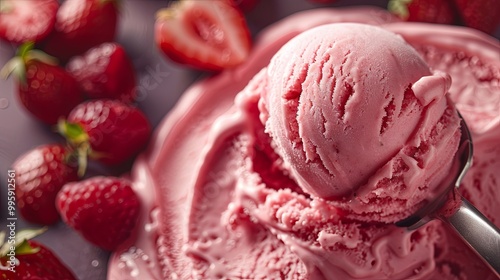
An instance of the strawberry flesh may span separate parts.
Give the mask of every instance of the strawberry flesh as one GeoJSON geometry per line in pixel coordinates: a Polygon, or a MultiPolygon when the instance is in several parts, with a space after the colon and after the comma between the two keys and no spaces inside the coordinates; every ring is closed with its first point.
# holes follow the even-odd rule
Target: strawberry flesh
{"type": "Polygon", "coordinates": [[[0,38],[15,44],[21,44],[25,42],[37,42],[46,37],[53,29],[56,19],[56,15],[59,5],[57,0],[2,0],[0,4],[0,38]]]}

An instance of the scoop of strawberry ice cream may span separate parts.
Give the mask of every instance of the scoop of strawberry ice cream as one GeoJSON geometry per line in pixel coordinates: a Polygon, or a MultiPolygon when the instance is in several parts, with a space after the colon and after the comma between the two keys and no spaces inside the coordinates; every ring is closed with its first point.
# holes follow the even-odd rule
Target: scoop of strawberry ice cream
{"type": "Polygon", "coordinates": [[[460,137],[458,115],[446,95],[451,83],[450,77],[443,73],[433,73],[415,50],[399,36],[378,27],[351,23],[344,23],[321,26],[300,34],[285,45],[273,58],[267,70],[268,89],[261,95],[261,118],[273,141],[275,150],[283,159],[284,167],[303,189],[311,195],[340,202],[339,206],[363,220],[396,221],[410,214],[434,193],[449,168],[460,137]]]}
{"type": "MultiPolygon", "coordinates": [[[[443,97],[423,106],[422,115],[414,131],[404,143],[404,147],[420,147],[431,139],[428,149],[416,149],[425,159],[438,162],[417,161],[404,154],[405,148],[397,151],[360,185],[350,204],[348,199],[327,200],[305,193],[283,168],[291,168],[274,151],[278,151],[276,140],[273,144],[258,116],[265,122],[269,117],[267,98],[273,83],[267,67],[269,60],[285,42],[302,31],[322,24],[339,21],[382,24],[386,11],[362,8],[354,10],[320,10],[303,12],[286,19],[263,33],[249,59],[240,67],[225,71],[214,77],[200,81],[187,90],[180,102],[160,126],[149,149],[135,163],[132,175],[135,187],[143,202],[137,237],[131,245],[115,252],[110,262],[109,279],[375,279],[498,279],[464,243],[446,230],[440,221],[433,221],[412,232],[389,223],[363,222],[344,215],[359,215],[361,206],[377,207],[377,203],[362,203],[370,194],[391,201],[391,191],[397,189],[395,182],[402,179],[393,169],[407,174],[414,171],[416,181],[423,180],[418,168],[429,170],[446,170],[439,157],[424,156],[440,150],[444,157],[449,153],[443,146],[454,148],[446,129],[455,130],[455,112],[446,99],[444,113],[432,128],[430,117],[423,118],[443,97]],[[427,135],[425,128],[432,129],[427,135]]],[[[405,22],[384,24],[384,28],[401,35],[416,48],[433,69],[441,69],[454,77],[449,93],[468,122],[474,135],[475,153],[474,164],[459,190],[491,218],[499,212],[498,180],[500,127],[495,117],[499,107],[500,45],[483,35],[454,27],[405,22]],[[487,118],[479,121],[485,110],[484,102],[488,102],[487,118]],[[461,85],[468,85],[465,92],[461,85]]],[[[420,86],[425,85],[439,89],[438,84],[426,83],[433,75],[427,70],[425,78],[417,77],[410,87],[417,98],[420,86]]],[[[408,153],[418,159],[418,153],[408,153]]],[[[394,197],[404,196],[394,191],[394,197]]],[[[381,209],[390,203],[380,203],[381,209]]]]}

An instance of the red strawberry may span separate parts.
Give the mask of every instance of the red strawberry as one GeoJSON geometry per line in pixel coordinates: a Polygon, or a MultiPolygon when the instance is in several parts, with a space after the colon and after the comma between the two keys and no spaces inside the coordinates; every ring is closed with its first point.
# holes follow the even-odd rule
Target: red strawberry
{"type": "Polygon", "coordinates": [[[450,2],[450,0],[391,0],[388,7],[390,11],[407,21],[423,22],[445,24],[453,24],[455,21],[455,15],[453,6],[450,2]]]}
{"type": "Polygon", "coordinates": [[[91,98],[102,98],[117,99],[126,102],[133,102],[136,94],[136,80],[134,68],[125,51],[121,46],[116,43],[104,43],[87,51],[84,55],[72,58],[68,63],[66,68],[76,79],[85,93],[91,98]]]}
{"type": "Polygon", "coordinates": [[[220,0],[212,1],[185,0],[174,3],[168,8],[158,11],[155,27],[155,38],[157,46],[172,60],[203,70],[219,70],[235,66],[241,63],[248,57],[251,45],[249,31],[244,18],[237,8],[225,1],[220,0]]]}
{"type": "Polygon", "coordinates": [[[27,230],[17,232],[15,242],[15,256],[10,252],[10,246],[14,245],[10,243],[12,239],[8,239],[7,242],[0,240],[0,265],[6,268],[0,270],[0,279],[21,280],[75,280],[76,278],[73,274],[50,249],[38,242],[33,240],[27,240],[30,238],[18,238],[21,236],[25,237],[27,230]]]}
{"type": "Polygon", "coordinates": [[[107,100],[99,99],[89,101],[78,105],[69,115],[67,120],[59,123],[59,130],[68,140],[81,154],[88,155],[106,164],[116,164],[121,163],[135,155],[143,148],[148,140],[151,131],[151,127],[145,115],[137,108],[116,100],[107,100]]]}
{"type": "Polygon", "coordinates": [[[482,31],[491,34],[499,27],[500,21],[500,0],[455,0],[459,12],[465,25],[482,31]]]}
{"type": "Polygon", "coordinates": [[[2,0],[0,4],[0,38],[15,44],[21,44],[25,42],[36,42],[46,37],[53,29],[56,19],[56,15],[59,5],[57,0],[25,0],[21,1],[17,0],[2,0]]]}
{"type": "Polygon", "coordinates": [[[58,66],[56,61],[53,58],[38,50],[33,50],[33,44],[29,43],[20,47],[18,51],[18,56],[9,61],[2,70],[2,75],[7,77],[10,73],[14,72],[17,78],[18,88],[18,94],[21,102],[27,110],[40,120],[49,124],[56,124],[59,118],[64,117],[78,104],[82,102],[83,98],[77,83],[75,79],[62,68],[58,66]]]}
{"type": "Polygon", "coordinates": [[[55,223],[59,220],[59,215],[55,207],[55,199],[58,192],[64,184],[78,179],[76,165],[67,161],[68,153],[65,146],[58,144],[41,145],[20,156],[15,162],[12,167],[16,172],[16,196],[18,208],[23,218],[28,221],[34,223],[47,225],[55,223]]]}
{"type": "Polygon", "coordinates": [[[106,177],[98,176],[82,181],[65,185],[57,197],[57,207],[65,223],[77,231],[86,239],[90,242],[106,250],[113,250],[127,239],[134,228],[137,221],[140,208],[140,203],[139,199],[131,187],[131,183],[129,180],[113,177],[106,177]]]}
{"type": "Polygon", "coordinates": [[[66,0],[61,6],[58,12],[54,30],[43,44],[43,49],[48,53],[59,58],[62,61],[66,62],[70,57],[81,54],[93,47],[105,42],[113,41],[116,33],[118,16],[117,7],[119,0],[66,0]]]}

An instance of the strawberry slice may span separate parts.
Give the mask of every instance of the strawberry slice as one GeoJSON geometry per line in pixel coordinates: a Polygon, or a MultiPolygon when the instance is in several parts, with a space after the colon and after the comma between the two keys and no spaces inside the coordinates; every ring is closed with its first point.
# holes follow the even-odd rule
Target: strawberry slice
{"type": "Polygon", "coordinates": [[[21,44],[28,41],[37,42],[46,37],[52,30],[56,20],[56,16],[59,5],[57,0],[2,0],[0,3],[0,38],[15,44],[21,44]]]}
{"type": "Polygon", "coordinates": [[[240,11],[226,1],[220,0],[212,1],[183,0],[172,4],[169,8],[163,9],[158,12],[155,27],[155,38],[157,46],[172,60],[198,69],[215,71],[236,66],[244,61],[249,55],[251,44],[250,34],[244,18],[240,11]]]}

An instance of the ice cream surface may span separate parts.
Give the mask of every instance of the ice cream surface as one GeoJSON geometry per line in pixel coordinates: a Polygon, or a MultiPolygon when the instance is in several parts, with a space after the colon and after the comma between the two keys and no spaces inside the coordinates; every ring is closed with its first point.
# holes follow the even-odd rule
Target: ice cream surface
{"type": "MultiPolygon", "coordinates": [[[[450,96],[471,126],[475,144],[475,163],[460,190],[496,224],[500,223],[493,215],[499,212],[498,182],[500,127],[500,46],[498,41],[467,29],[397,22],[384,11],[369,8],[343,10],[327,9],[296,14],[265,30],[259,37],[253,53],[246,64],[193,85],[156,132],[153,142],[146,153],[139,157],[131,174],[144,206],[139,228],[129,243],[116,251],[110,261],[108,279],[495,279],[473,253],[436,220],[413,232],[392,225],[391,207],[364,208],[363,200],[372,193],[383,196],[386,188],[377,189],[377,182],[393,172],[388,169],[399,156],[409,167],[438,171],[414,180],[423,182],[423,188],[430,188],[446,169],[447,155],[454,154],[457,122],[445,93],[449,90],[450,96]],[[292,86],[316,87],[312,93],[282,95],[271,92],[287,89],[277,83],[295,66],[302,71],[296,59],[284,57],[280,63],[279,52],[293,45],[282,46],[299,34],[318,26],[336,22],[357,22],[379,26],[402,36],[418,53],[408,51],[403,40],[377,28],[373,35],[390,39],[397,54],[388,60],[379,48],[363,62],[345,57],[341,47],[332,49],[330,59],[318,56],[328,67],[308,62],[320,44],[305,46],[303,66],[314,68],[288,77],[304,79],[292,86]],[[335,158],[321,158],[322,150],[297,149],[289,139],[322,147],[329,144],[334,129],[345,136],[343,119],[338,116],[339,111],[348,120],[352,119],[351,138],[346,138],[337,145],[375,137],[366,147],[371,149],[384,132],[387,136],[377,155],[362,152],[360,146],[346,148],[357,157],[350,158],[339,149],[339,157],[347,161],[339,173],[339,186],[312,184],[311,178],[331,183],[329,165],[338,164],[335,158]],[[396,77],[384,76],[396,82],[383,82],[363,85],[358,75],[369,71],[363,65],[379,62],[394,66],[402,60],[415,64],[410,70],[399,66],[396,77]],[[318,123],[314,117],[324,118],[323,114],[331,114],[324,119],[335,120],[328,131],[323,125],[300,128],[299,123],[318,123]],[[308,158],[321,164],[321,174],[308,174],[311,170],[297,168],[308,158]],[[304,118],[289,132],[279,130],[294,126],[284,115],[290,109],[301,113],[295,115],[304,118]],[[354,178],[344,175],[349,164],[358,164],[354,178]],[[305,101],[284,105],[283,96],[305,101]],[[418,148],[420,143],[426,143],[427,150],[404,149],[407,145],[418,148]],[[343,110],[335,111],[334,98],[340,98],[343,110]],[[351,98],[333,93],[335,89],[352,93],[351,98]],[[362,89],[370,94],[383,89],[384,95],[374,94],[359,95],[362,89]],[[371,111],[372,105],[380,109],[362,114],[355,108],[371,111]],[[279,133],[292,133],[301,137],[283,137],[279,133]],[[451,74],[451,86],[446,75],[440,74],[438,70],[451,74]],[[365,123],[366,135],[356,124],[365,123]],[[338,67],[343,66],[344,72],[352,75],[340,75],[338,67]],[[355,83],[348,91],[345,81],[355,83]],[[334,73],[318,75],[329,68],[334,73]],[[420,161],[414,157],[426,152],[420,161]],[[293,159],[285,156],[295,152],[293,159]],[[322,103],[330,110],[322,110],[322,103]]],[[[411,197],[419,197],[417,190],[396,193],[387,191],[403,197],[405,205],[411,197]]],[[[368,80],[383,77],[387,68],[380,66],[368,80]]],[[[320,40],[342,35],[332,32],[320,40]]],[[[357,24],[355,28],[375,29],[357,24]]],[[[415,204],[428,194],[425,190],[415,204]]]]}
{"type": "Polygon", "coordinates": [[[382,28],[361,24],[345,23],[325,25],[311,29],[293,38],[273,57],[265,75],[268,87],[262,92],[261,110],[267,130],[271,136],[277,152],[284,161],[284,166],[302,189],[311,195],[327,199],[340,200],[339,208],[357,214],[359,219],[389,222],[402,219],[415,211],[425,199],[434,196],[439,183],[448,170],[460,137],[458,132],[459,122],[451,101],[445,97],[452,80],[446,73],[433,73],[415,50],[399,36],[382,28]]]}

